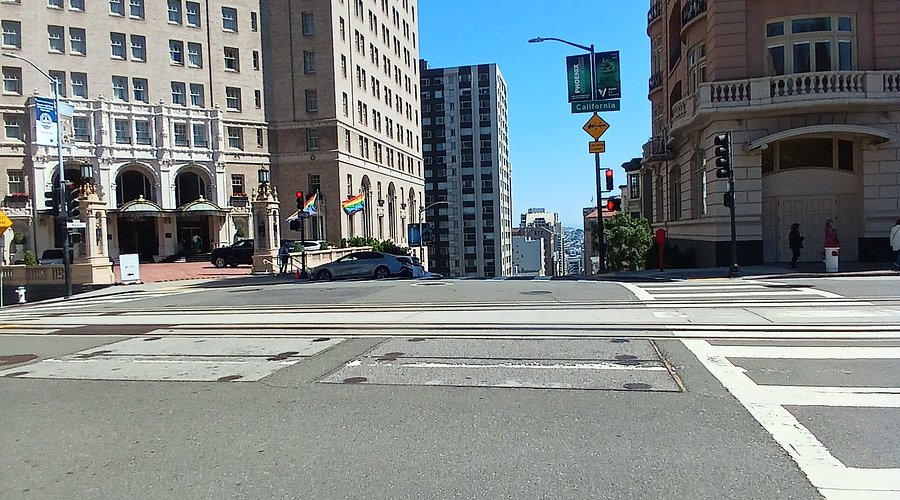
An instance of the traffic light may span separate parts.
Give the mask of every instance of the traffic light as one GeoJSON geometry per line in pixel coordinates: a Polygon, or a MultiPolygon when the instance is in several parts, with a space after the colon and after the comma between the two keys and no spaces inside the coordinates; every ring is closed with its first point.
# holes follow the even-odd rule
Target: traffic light
{"type": "Polygon", "coordinates": [[[305,203],[304,193],[301,191],[297,191],[296,194],[296,206],[298,210],[302,210],[305,203]]]}
{"type": "Polygon", "coordinates": [[[724,194],[724,206],[730,208],[734,207],[734,195],[735,194],[730,191],[726,191],[724,194]]]}
{"type": "Polygon", "coordinates": [[[302,230],[302,220],[298,218],[294,218],[296,219],[291,219],[289,222],[289,226],[290,230],[297,231],[298,231],[302,230]]]}
{"type": "Polygon", "coordinates": [[[606,191],[610,192],[613,191],[613,173],[612,169],[606,169],[605,172],[605,179],[606,191]]]}
{"type": "Polygon", "coordinates": [[[621,211],[621,202],[622,202],[621,198],[608,198],[607,201],[606,207],[609,212],[614,212],[621,211]]]}
{"type": "Polygon", "coordinates": [[[715,150],[714,148],[715,164],[717,168],[716,174],[717,178],[730,178],[732,173],[731,156],[731,132],[715,136],[714,140],[715,150]]]}
{"type": "Polygon", "coordinates": [[[52,189],[52,190],[44,192],[44,205],[49,209],[48,211],[55,217],[57,217],[59,213],[58,194],[58,189],[52,189]]]}
{"type": "Polygon", "coordinates": [[[65,201],[68,214],[68,219],[76,219],[80,217],[79,200],[78,202],[79,193],[77,186],[72,182],[67,182],[65,190],[66,192],[66,199],[65,201]]]}

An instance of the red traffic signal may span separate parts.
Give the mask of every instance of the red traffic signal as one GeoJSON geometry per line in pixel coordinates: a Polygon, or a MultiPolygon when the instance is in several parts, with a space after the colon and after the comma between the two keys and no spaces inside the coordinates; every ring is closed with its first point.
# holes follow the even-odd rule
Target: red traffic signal
{"type": "Polygon", "coordinates": [[[606,191],[611,192],[613,189],[613,173],[612,169],[606,169],[605,172],[605,177],[606,191]]]}
{"type": "Polygon", "coordinates": [[[621,198],[608,198],[606,204],[606,209],[610,212],[616,212],[621,210],[621,198]]]}
{"type": "Polygon", "coordinates": [[[302,209],[305,203],[304,193],[301,191],[297,191],[296,194],[296,203],[297,209],[302,209]]]}

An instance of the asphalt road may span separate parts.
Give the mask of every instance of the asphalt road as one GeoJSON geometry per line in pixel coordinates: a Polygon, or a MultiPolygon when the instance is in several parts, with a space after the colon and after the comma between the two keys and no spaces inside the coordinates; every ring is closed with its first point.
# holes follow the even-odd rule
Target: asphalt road
{"type": "Polygon", "coordinates": [[[836,280],[831,278],[762,286],[755,281],[629,284],[559,281],[345,282],[317,284],[257,280],[151,286],[4,311],[0,324],[0,492],[2,498],[796,498],[895,498],[900,489],[900,417],[900,301],[889,298],[897,279],[836,280]],[[362,317],[382,326],[370,332],[346,327],[362,317]],[[321,323],[322,331],[302,325],[307,320],[321,323]]]}

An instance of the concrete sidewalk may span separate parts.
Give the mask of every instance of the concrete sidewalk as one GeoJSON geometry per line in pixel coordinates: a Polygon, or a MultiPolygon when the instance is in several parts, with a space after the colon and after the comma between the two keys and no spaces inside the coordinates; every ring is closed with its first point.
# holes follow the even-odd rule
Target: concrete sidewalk
{"type": "MultiPolygon", "coordinates": [[[[787,264],[771,264],[755,266],[741,266],[739,277],[744,277],[758,279],[778,279],[850,276],[895,276],[900,277],[900,270],[888,262],[842,262],[837,272],[826,272],[824,263],[818,262],[798,263],[798,268],[792,268],[787,264]]],[[[609,273],[593,276],[597,279],[606,280],[636,281],[679,280],[714,278],[728,278],[728,267],[723,267],[709,268],[667,269],[661,271],[654,269],[649,269],[637,271],[625,271],[609,273]]]]}
{"type": "MultiPolygon", "coordinates": [[[[246,265],[234,268],[230,267],[217,268],[208,262],[178,262],[174,263],[140,263],[140,278],[143,283],[150,283],[199,279],[211,279],[226,278],[238,276],[247,276],[251,274],[251,267],[246,265]]],[[[121,268],[117,265],[114,269],[116,283],[121,285],[121,268]]]]}

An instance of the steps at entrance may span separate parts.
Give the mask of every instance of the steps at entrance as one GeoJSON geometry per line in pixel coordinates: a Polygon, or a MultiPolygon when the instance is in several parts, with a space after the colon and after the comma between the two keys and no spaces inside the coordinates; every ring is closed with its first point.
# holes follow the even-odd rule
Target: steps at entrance
{"type": "Polygon", "coordinates": [[[184,256],[186,262],[210,262],[210,258],[211,254],[209,253],[202,253],[189,255],[184,256]]]}

